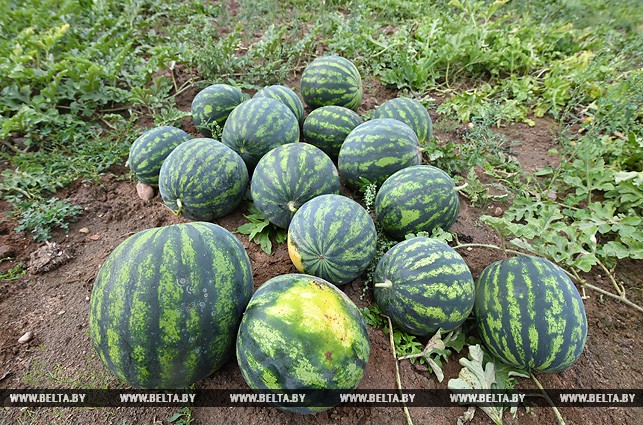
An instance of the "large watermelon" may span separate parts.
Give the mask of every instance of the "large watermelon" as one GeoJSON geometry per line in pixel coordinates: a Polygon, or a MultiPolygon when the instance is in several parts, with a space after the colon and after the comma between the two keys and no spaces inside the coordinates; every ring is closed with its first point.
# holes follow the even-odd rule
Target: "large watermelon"
{"type": "Polygon", "coordinates": [[[193,100],[191,108],[193,122],[198,131],[206,137],[211,137],[213,127],[217,126],[222,128],[232,110],[244,101],[246,97],[239,88],[226,84],[216,84],[208,87],[199,92],[193,100]]]}
{"type": "Polygon", "coordinates": [[[409,126],[399,121],[387,118],[382,118],[368,121],[354,128],[346,138],[340,149],[338,160],[338,165],[340,176],[348,186],[355,187],[362,185],[362,179],[379,186],[391,175],[401,169],[420,164],[422,156],[416,135],[409,126]]]}
{"type": "Polygon", "coordinates": [[[410,126],[416,134],[420,143],[432,138],[432,121],[425,107],[418,100],[407,98],[396,98],[388,101],[376,108],[373,114],[373,118],[389,118],[396,119],[410,126]]]}
{"type": "Polygon", "coordinates": [[[474,310],[481,338],[491,353],[505,363],[531,371],[556,372],[570,367],[580,356],[585,344],[587,335],[587,321],[583,303],[578,291],[570,279],[561,268],[545,259],[531,256],[518,256],[493,263],[485,269],[478,280],[474,310]]]}
{"type": "Polygon", "coordinates": [[[231,148],[242,157],[249,170],[253,170],[259,160],[269,151],[278,146],[299,141],[299,125],[297,119],[290,109],[280,101],[265,97],[257,97],[246,101],[233,110],[225,124],[222,135],[222,142],[231,148]]]}
{"type": "Polygon", "coordinates": [[[338,157],[341,146],[348,135],[352,130],[363,122],[360,116],[355,112],[347,108],[339,106],[330,105],[313,110],[308,116],[304,122],[303,127],[303,134],[305,141],[321,149],[330,157],[335,161],[338,157]]]}
{"type": "Polygon", "coordinates": [[[90,303],[89,324],[90,337],[101,360],[117,377],[136,387],[169,389],[174,388],[185,388],[219,369],[233,352],[236,333],[244,310],[252,294],[253,282],[251,265],[243,246],[230,232],[219,226],[210,223],[194,222],[144,230],[126,239],[108,257],[100,269],[93,287],[90,303]]]}
{"type": "Polygon", "coordinates": [[[193,220],[211,221],[227,214],[237,207],[242,200],[247,188],[249,178],[247,168],[240,156],[228,147],[221,143],[212,139],[201,138],[192,140],[177,147],[166,159],[161,168],[159,180],[159,190],[164,203],[177,214],[193,220]]]}
{"type": "Polygon", "coordinates": [[[355,111],[360,105],[362,96],[362,83],[360,75],[354,64],[347,59],[337,56],[324,56],[315,59],[305,69],[302,75],[300,84],[302,96],[307,105],[314,109],[320,107],[330,105],[344,106],[355,111]]]}
{"type": "Polygon", "coordinates": [[[159,126],[151,129],[143,133],[140,137],[135,140],[130,148],[129,156],[127,163],[138,181],[153,186],[157,186],[161,166],[166,157],[180,144],[192,138],[186,132],[178,128],[170,126],[159,126]]]}
{"type": "Polygon", "coordinates": [[[255,205],[270,222],[282,228],[287,228],[293,215],[299,207],[309,200],[322,194],[339,193],[340,183],[337,170],[330,158],[319,149],[307,143],[294,143],[280,146],[270,151],[259,161],[253,175],[251,183],[251,194],[255,205]]]}
{"type": "MultiPolygon", "coordinates": [[[[366,328],[359,310],[347,296],[333,285],[319,278],[307,275],[287,274],[270,279],[257,290],[248,304],[239,328],[236,346],[237,359],[243,377],[250,387],[257,390],[273,390],[277,393],[281,390],[350,390],[356,388],[362,377],[370,352],[370,345],[366,328]]],[[[277,406],[285,410],[301,413],[313,413],[333,407],[322,404],[303,407],[293,407],[277,406]]]]}
{"type": "Polygon", "coordinates": [[[417,237],[399,243],[389,250],[379,261],[374,274],[374,296],[377,304],[385,314],[389,316],[395,325],[409,333],[420,336],[432,336],[440,327],[444,331],[450,331],[461,325],[469,315],[474,305],[475,287],[470,270],[460,255],[452,248],[440,241],[425,237],[417,237]]]}
{"type": "Polygon", "coordinates": [[[375,254],[377,233],[372,219],[365,209],[356,202],[341,195],[329,194],[319,196],[305,203],[294,215],[288,229],[288,247],[290,258],[297,269],[301,272],[320,277],[337,285],[343,285],[357,278],[365,271],[375,254]]]}
{"type": "Polygon", "coordinates": [[[400,170],[387,179],[378,191],[375,201],[375,211],[377,219],[385,233],[390,237],[397,240],[401,240],[409,233],[427,232],[431,233],[437,226],[447,231],[456,221],[459,210],[459,199],[452,180],[445,172],[438,168],[427,165],[419,165],[400,170]]]}
{"type": "Polygon", "coordinates": [[[274,99],[279,101],[286,105],[293,113],[296,117],[300,126],[303,126],[305,111],[302,102],[297,94],[291,89],[282,85],[272,85],[259,90],[254,97],[265,97],[274,99]]]}

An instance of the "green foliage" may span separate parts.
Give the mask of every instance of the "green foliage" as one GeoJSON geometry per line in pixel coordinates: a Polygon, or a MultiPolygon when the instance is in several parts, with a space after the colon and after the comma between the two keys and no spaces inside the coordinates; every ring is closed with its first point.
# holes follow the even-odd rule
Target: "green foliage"
{"type": "MultiPolygon", "coordinates": [[[[22,262],[18,262],[17,264],[3,272],[0,273],[0,281],[10,281],[18,279],[23,276],[27,273],[27,269],[22,262]]],[[[0,264],[6,261],[11,260],[11,258],[0,258],[0,264]]]]}
{"type": "Polygon", "coordinates": [[[17,231],[30,231],[33,235],[34,241],[43,242],[50,238],[52,230],[56,228],[68,230],[68,221],[73,220],[83,209],[71,204],[66,200],[53,197],[47,201],[39,199],[28,201],[22,206],[23,210],[18,220],[19,225],[14,229],[17,231]]]}
{"type": "MultiPolygon", "coordinates": [[[[450,379],[448,382],[448,388],[452,390],[505,390],[514,389],[516,382],[515,377],[530,377],[525,372],[506,365],[501,365],[497,366],[493,361],[483,350],[479,344],[469,346],[469,353],[468,358],[463,358],[459,361],[462,366],[457,379],[450,379]]],[[[503,422],[502,417],[505,407],[492,405],[493,406],[479,406],[492,420],[496,424],[501,425],[503,422]]],[[[518,407],[512,407],[511,410],[515,416],[518,407]]]]}
{"type": "Polygon", "coordinates": [[[287,238],[287,230],[278,227],[270,223],[252,203],[248,208],[249,214],[243,216],[250,221],[238,227],[235,233],[248,235],[249,240],[259,245],[264,252],[269,255],[272,253],[272,239],[278,244],[286,242],[287,238]]]}
{"type": "Polygon", "coordinates": [[[184,407],[178,410],[178,411],[168,418],[168,423],[175,425],[187,425],[191,424],[194,420],[192,416],[192,409],[188,407],[184,407]]]}

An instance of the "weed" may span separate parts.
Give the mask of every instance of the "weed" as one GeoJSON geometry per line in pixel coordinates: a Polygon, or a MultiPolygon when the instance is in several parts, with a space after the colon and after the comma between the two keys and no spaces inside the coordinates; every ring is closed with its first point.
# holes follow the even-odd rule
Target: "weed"
{"type": "Polygon", "coordinates": [[[269,256],[272,252],[272,239],[278,244],[286,243],[287,235],[287,231],[270,223],[252,203],[248,208],[249,214],[243,216],[250,221],[238,227],[235,233],[248,235],[249,240],[260,245],[261,249],[269,256]]]}
{"type": "Polygon", "coordinates": [[[17,231],[30,231],[37,242],[44,242],[50,238],[52,230],[56,228],[68,230],[68,221],[73,220],[83,209],[71,204],[66,200],[55,197],[45,201],[37,200],[29,202],[22,206],[24,209],[18,220],[18,226],[14,229],[17,231]]]}

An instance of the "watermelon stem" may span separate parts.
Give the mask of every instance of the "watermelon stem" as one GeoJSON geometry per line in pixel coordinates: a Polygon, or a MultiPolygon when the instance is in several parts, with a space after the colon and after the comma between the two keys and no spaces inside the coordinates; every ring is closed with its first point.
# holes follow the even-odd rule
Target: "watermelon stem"
{"type": "MultiPolygon", "coordinates": [[[[388,320],[389,338],[392,352],[395,362],[395,366],[397,389],[401,397],[402,395],[402,389],[401,378],[398,364],[399,360],[397,357],[392,324],[390,317],[386,315],[382,315],[388,320]]],[[[404,411],[407,421],[407,425],[414,425],[408,408],[404,402],[402,402],[404,411]]]]}
{"type": "Polygon", "coordinates": [[[383,282],[376,283],[375,282],[374,287],[381,288],[392,288],[393,284],[390,280],[387,279],[383,282]]]}
{"type": "Polygon", "coordinates": [[[295,202],[293,201],[289,201],[287,205],[288,209],[293,213],[297,211],[297,207],[295,206],[295,202]]]}
{"type": "Polygon", "coordinates": [[[182,211],[182,207],[183,207],[182,203],[180,199],[177,199],[176,201],[178,208],[176,212],[175,213],[176,216],[180,216],[180,215],[182,211]]]}
{"type": "Polygon", "coordinates": [[[468,186],[468,182],[465,182],[465,183],[459,186],[454,187],[454,188],[456,191],[460,191],[468,186]]]}
{"type": "Polygon", "coordinates": [[[555,406],[553,402],[549,396],[545,391],[543,387],[532,372],[530,372],[530,376],[531,378],[541,391],[544,397],[550,405],[551,406],[558,421],[560,425],[565,425],[565,421],[557,407],[555,406]]]}

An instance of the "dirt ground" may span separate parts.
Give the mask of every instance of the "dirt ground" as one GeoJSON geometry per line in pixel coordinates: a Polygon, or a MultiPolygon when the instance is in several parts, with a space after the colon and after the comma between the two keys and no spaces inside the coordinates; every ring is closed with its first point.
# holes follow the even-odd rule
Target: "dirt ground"
{"type": "MultiPolygon", "coordinates": [[[[124,167],[113,167],[98,183],[78,181],[60,193],[85,210],[67,232],[57,231],[52,239],[70,259],[56,269],[35,274],[29,273],[17,280],[0,282],[0,388],[124,388],[101,363],[94,352],[88,333],[88,308],[92,285],[100,266],[113,249],[128,236],[146,228],[175,224],[184,220],[173,215],[158,196],[146,202],[139,199],[124,167]],[[27,330],[35,336],[23,345],[18,340],[27,330]]],[[[643,388],[642,339],[640,335],[641,314],[612,299],[588,291],[585,302],[589,324],[587,345],[579,361],[568,370],[555,374],[542,374],[537,377],[546,388],[643,388]]],[[[269,423],[300,424],[405,424],[406,420],[401,408],[346,408],[341,406],[316,415],[300,415],[285,413],[273,408],[193,408],[195,424],[262,424],[269,423]]],[[[14,408],[0,410],[0,423],[67,424],[164,424],[178,408],[14,408]]],[[[517,142],[512,149],[525,170],[544,167],[553,161],[546,152],[555,145],[549,123],[544,122],[532,128],[519,124],[504,129],[502,134],[517,142]]],[[[395,388],[395,368],[387,334],[369,327],[371,354],[360,388],[395,388]]],[[[14,232],[15,223],[6,216],[8,205],[0,200],[0,254],[14,259],[0,264],[1,272],[20,262],[30,265],[30,254],[41,247],[27,235],[14,232]]],[[[289,259],[286,246],[280,244],[269,257],[243,235],[237,235],[247,251],[253,265],[255,288],[276,275],[296,272],[289,259]]],[[[643,409],[623,408],[564,408],[560,410],[568,424],[643,424],[643,409]]],[[[470,242],[499,244],[498,236],[479,222],[479,216],[493,212],[501,203],[484,210],[473,207],[462,196],[460,216],[452,229],[470,242]]],[[[445,388],[448,380],[457,376],[460,367],[455,359],[445,366],[445,380],[440,384],[423,366],[400,362],[403,388],[445,388]]],[[[197,388],[247,388],[233,358],[220,370],[197,384],[197,388]]],[[[415,423],[456,424],[466,407],[448,408],[411,408],[410,413],[415,423]]],[[[475,249],[461,252],[476,279],[487,265],[502,258],[502,254],[494,250],[475,249]]],[[[641,303],[641,262],[624,264],[617,269],[632,299],[641,303]]],[[[515,418],[505,415],[508,424],[534,424],[557,423],[552,409],[536,408],[528,412],[521,408],[515,418]]],[[[369,79],[365,85],[365,99],[360,113],[373,108],[395,94],[369,79]]],[[[363,282],[358,280],[342,288],[361,307],[372,302],[370,290],[361,300],[363,282]]],[[[216,222],[231,231],[246,222],[242,208],[216,222]]],[[[182,94],[178,106],[187,111],[196,89],[182,94]]],[[[457,129],[448,134],[436,134],[442,140],[457,140],[464,129],[457,129]]],[[[483,412],[477,411],[472,424],[492,423],[483,412]]],[[[600,276],[587,276],[597,285],[610,289],[600,276]]],[[[196,131],[189,121],[185,119],[183,128],[196,137],[196,131]]],[[[535,388],[533,381],[522,379],[519,387],[535,388]]],[[[142,126],[152,125],[143,119],[142,126]]]]}

